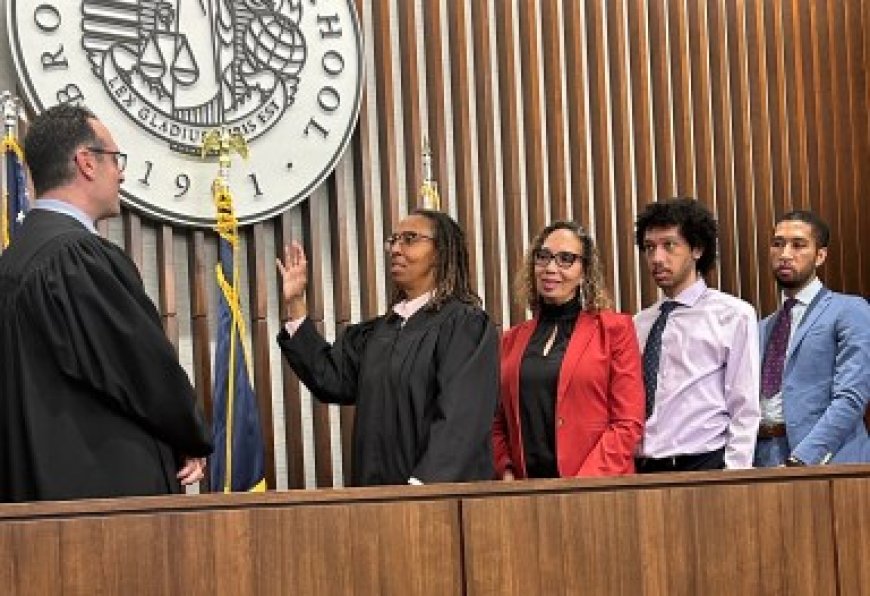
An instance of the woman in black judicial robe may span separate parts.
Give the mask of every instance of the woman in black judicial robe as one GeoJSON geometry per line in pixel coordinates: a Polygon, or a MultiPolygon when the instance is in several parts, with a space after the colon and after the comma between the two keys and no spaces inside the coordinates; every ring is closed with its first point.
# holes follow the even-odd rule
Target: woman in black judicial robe
{"type": "Polygon", "coordinates": [[[285,247],[284,262],[277,261],[283,280],[283,294],[290,320],[278,335],[278,342],[287,361],[314,396],[324,402],[356,405],[352,461],[352,484],[369,485],[490,480],[493,476],[490,430],[498,395],[498,346],[495,328],[471,289],[468,276],[468,255],[463,232],[451,218],[440,212],[419,209],[402,221],[386,242],[394,290],[389,314],[350,327],[332,346],[322,338],[306,315],[304,294],[307,283],[307,262],[299,244],[285,247]]]}

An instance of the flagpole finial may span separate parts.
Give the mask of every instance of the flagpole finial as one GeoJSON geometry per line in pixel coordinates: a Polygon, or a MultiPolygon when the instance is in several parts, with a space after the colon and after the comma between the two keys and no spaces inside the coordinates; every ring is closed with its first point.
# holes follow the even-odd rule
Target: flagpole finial
{"type": "Polygon", "coordinates": [[[249,149],[246,141],[240,134],[231,132],[224,127],[210,130],[204,134],[201,146],[201,155],[203,159],[210,155],[218,155],[218,173],[212,183],[212,196],[217,209],[215,229],[221,237],[235,247],[238,243],[238,222],[235,215],[235,210],[229,182],[229,174],[232,163],[232,154],[236,153],[246,160],[249,154],[249,149]]]}
{"type": "Polygon", "coordinates": [[[434,180],[432,170],[432,154],[430,145],[427,137],[424,137],[423,142],[422,162],[423,174],[423,181],[420,193],[420,206],[425,209],[440,210],[440,198],[437,187],[437,182],[434,180]]]}
{"type": "Polygon", "coordinates": [[[201,146],[201,156],[204,158],[209,155],[217,155],[219,166],[219,177],[225,181],[228,180],[229,172],[232,162],[231,156],[235,152],[247,160],[249,149],[244,137],[237,133],[232,133],[225,128],[217,128],[208,131],[204,134],[201,146]]]}
{"type": "Polygon", "coordinates": [[[22,112],[19,99],[13,95],[10,91],[7,90],[0,93],[0,103],[2,103],[3,118],[5,131],[8,132],[15,130],[17,128],[18,120],[22,112]]]}
{"type": "Polygon", "coordinates": [[[432,171],[431,156],[432,158],[431,147],[427,136],[423,138],[423,149],[422,153],[423,163],[422,162],[424,183],[429,183],[433,182],[432,175],[432,171]]]}

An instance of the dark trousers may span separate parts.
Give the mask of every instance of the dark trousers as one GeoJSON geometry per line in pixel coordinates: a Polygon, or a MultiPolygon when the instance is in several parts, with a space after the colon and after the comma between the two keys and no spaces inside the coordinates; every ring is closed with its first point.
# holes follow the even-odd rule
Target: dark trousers
{"type": "Polygon", "coordinates": [[[724,457],[725,447],[706,453],[683,455],[661,458],[636,458],[636,472],[641,473],[648,473],[709,470],[719,470],[725,468],[724,457]]]}

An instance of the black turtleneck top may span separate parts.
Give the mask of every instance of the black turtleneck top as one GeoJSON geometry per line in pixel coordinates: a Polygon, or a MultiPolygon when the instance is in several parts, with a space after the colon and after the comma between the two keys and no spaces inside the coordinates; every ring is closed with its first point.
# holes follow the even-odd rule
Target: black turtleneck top
{"type": "Polygon", "coordinates": [[[580,299],[574,299],[562,305],[542,304],[540,311],[538,324],[528,344],[522,360],[520,374],[520,415],[527,476],[531,478],[554,478],[559,476],[556,458],[555,431],[555,405],[561,364],[577,319],[581,311],[580,299]],[[556,336],[548,352],[544,354],[545,348],[555,328],[556,336]]]}

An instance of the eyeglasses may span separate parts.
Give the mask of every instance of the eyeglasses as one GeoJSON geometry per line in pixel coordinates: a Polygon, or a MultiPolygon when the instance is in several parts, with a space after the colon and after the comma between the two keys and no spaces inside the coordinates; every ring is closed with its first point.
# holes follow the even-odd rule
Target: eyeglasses
{"type": "Polygon", "coordinates": [[[548,266],[551,261],[555,259],[557,266],[563,269],[569,269],[576,261],[584,259],[582,255],[565,251],[561,251],[554,253],[548,249],[544,248],[538,248],[533,253],[534,262],[535,266],[543,268],[548,266]]]}
{"type": "Polygon", "coordinates": [[[408,247],[422,240],[434,240],[434,237],[413,231],[406,231],[394,233],[387,237],[384,243],[384,249],[388,251],[392,250],[393,246],[397,244],[401,247],[408,247]]]}
{"type": "Polygon", "coordinates": [[[111,155],[113,158],[116,165],[120,171],[125,171],[127,160],[127,154],[118,150],[112,151],[97,147],[88,146],[84,148],[94,153],[105,155],[111,155]]]}

